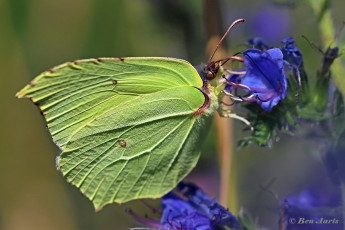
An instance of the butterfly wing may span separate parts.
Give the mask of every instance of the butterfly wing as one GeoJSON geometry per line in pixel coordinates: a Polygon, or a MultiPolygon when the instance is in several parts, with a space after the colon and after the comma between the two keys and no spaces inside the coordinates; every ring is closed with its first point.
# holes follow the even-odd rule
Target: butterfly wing
{"type": "Polygon", "coordinates": [[[27,97],[37,104],[46,120],[50,132],[55,142],[62,150],[58,163],[61,171],[68,181],[77,187],[93,202],[96,209],[101,209],[104,205],[114,202],[120,203],[139,198],[160,197],[173,188],[195,165],[199,156],[198,141],[204,120],[193,114],[205,103],[205,95],[199,90],[203,83],[195,69],[186,61],[169,58],[103,58],[83,60],[64,64],[47,71],[36,78],[27,86],[16,95],[20,97],[27,97]]]}

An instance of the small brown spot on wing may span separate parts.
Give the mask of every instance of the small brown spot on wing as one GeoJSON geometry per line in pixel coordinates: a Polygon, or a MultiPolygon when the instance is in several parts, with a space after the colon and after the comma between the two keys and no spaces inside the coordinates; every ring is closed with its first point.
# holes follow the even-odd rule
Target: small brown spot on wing
{"type": "Polygon", "coordinates": [[[116,80],[112,80],[112,84],[115,85],[119,82],[116,80]]]}
{"type": "Polygon", "coordinates": [[[124,61],[126,59],[122,57],[117,58],[121,61],[124,61]]]}
{"type": "Polygon", "coordinates": [[[123,140],[119,140],[119,142],[118,142],[121,147],[125,148],[127,145],[126,141],[122,139],[123,140]]]}

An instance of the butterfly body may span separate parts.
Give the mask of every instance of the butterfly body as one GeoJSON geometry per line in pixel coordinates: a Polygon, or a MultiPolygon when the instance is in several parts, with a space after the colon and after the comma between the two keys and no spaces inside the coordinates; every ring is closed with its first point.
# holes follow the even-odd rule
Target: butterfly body
{"type": "Polygon", "coordinates": [[[81,60],[63,64],[41,74],[17,94],[18,98],[25,97],[30,98],[41,110],[54,141],[62,150],[58,163],[60,170],[66,179],[81,190],[93,203],[97,211],[105,205],[114,202],[120,203],[135,199],[160,197],[169,191],[190,172],[195,165],[200,155],[200,139],[206,135],[207,123],[219,106],[217,91],[207,80],[201,78],[195,68],[186,61],[170,58],[100,58],[81,60]]]}

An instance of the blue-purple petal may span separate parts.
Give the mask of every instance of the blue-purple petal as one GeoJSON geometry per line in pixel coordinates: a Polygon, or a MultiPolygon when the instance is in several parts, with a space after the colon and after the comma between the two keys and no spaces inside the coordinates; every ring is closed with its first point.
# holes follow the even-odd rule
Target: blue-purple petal
{"type": "Polygon", "coordinates": [[[245,51],[243,57],[245,66],[247,67],[247,71],[242,80],[242,84],[247,86],[251,89],[251,93],[257,98],[257,102],[264,110],[269,111],[281,100],[285,98],[287,90],[287,82],[284,70],[283,69],[283,55],[279,48],[274,48],[263,52],[257,49],[249,49],[245,51]]]}
{"type": "Polygon", "coordinates": [[[178,196],[171,192],[162,197],[162,207],[163,211],[161,221],[161,225],[166,229],[188,229],[207,230],[211,229],[211,222],[209,218],[198,211],[189,203],[178,196]]]}
{"type": "Polygon", "coordinates": [[[269,49],[269,46],[263,42],[261,38],[256,37],[256,38],[249,39],[247,42],[248,45],[252,46],[251,48],[259,49],[260,50],[264,51],[269,49]]]}
{"type": "Polygon", "coordinates": [[[195,185],[190,183],[180,182],[177,188],[180,193],[175,193],[171,192],[162,197],[162,209],[163,211],[161,221],[162,228],[171,229],[186,229],[209,230],[216,230],[219,226],[232,228],[236,229],[240,226],[236,218],[216,201],[216,199],[210,197],[195,185]],[[182,198],[176,194],[180,194],[184,197],[182,198]]]}
{"type": "Polygon", "coordinates": [[[284,59],[289,65],[294,66],[298,68],[302,66],[303,66],[303,59],[301,51],[298,48],[295,43],[294,39],[290,37],[283,39],[282,42],[284,45],[282,49],[281,50],[284,56],[284,59]]]}

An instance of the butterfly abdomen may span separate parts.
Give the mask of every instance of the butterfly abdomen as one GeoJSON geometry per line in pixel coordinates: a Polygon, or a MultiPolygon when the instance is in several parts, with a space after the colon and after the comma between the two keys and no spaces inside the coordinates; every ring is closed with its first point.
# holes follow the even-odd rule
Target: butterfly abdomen
{"type": "Polygon", "coordinates": [[[201,91],[203,93],[205,100],[203,105],[199,108],[197,108],[199,109],[192,114],[196,117],[199,116],[204,113],[204,112],[208,107],[209,109],[210,104],[210,100],[209,96],[205,93],[201,91]]]}

